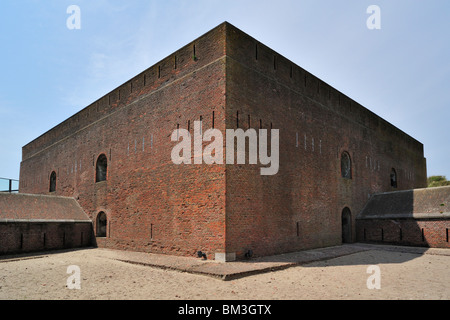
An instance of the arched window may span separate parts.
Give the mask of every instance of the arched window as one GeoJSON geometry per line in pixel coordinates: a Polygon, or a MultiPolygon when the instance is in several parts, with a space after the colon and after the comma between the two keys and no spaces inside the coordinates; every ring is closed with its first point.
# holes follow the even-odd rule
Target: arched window
{"type": "Polygon", "coordinates": [[[341,173],[342,177],[348,179],[352,179],[352,178],[351,159],[349,154],[347,152],[343,152],[341,156],[341,173]]]}
{"type": "Polygon", "coordinates": [[[397,177],[396,170],[393,168],[392,168],[390,176],[391,187],[396,188],[397,188],[397,177]]]}
{"type": "Polygon", "coordinates": [[[53,171],[50,176],[50,179],[49,192],[55,192],[56,190],[56,173],[57,172],[53,171]]]}
{"type": "Polygon", "coordinates": [[[106,237],[107,231],[107,217],[105,213],[104,212],[100,212],[97,216],[96,223],[96,236],[99,237],[106,237]]]}
{"type": "Polygon", "coordinates": [[[107,157],[103,154],[102,154],[98,157],[96,165],[96,182],[106,181],[107,175],[107,157]]]}

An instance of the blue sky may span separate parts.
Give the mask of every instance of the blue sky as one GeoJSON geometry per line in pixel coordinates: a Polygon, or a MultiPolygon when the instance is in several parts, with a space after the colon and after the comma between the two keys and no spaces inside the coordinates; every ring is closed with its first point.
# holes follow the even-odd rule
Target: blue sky
{"type": "Polygon", "coordinates": [[[204,0],[191,1],[177,0],[69,0],[3,0],[0,10],[0,85],[0,177],[18,179],[21,157],[21,147],[123,83],[224,21],[229,22],[307,70],[385,119],[424,144],[428,167],[428,175],[446,175],[450,180],[450,136],[447,125],[450,114],[450,0],[398,0],[394,1],[336,0],[230,0],[226,1],[204,0]],[[66,27],[67,9],[71,5],[78,5],[81,11],[81,30],[71,30],[66,27]],[[366,12],[369,5],[378,5],[381,10],[381,30],[369,30],[365,24],[369,16],[366,12]]]}

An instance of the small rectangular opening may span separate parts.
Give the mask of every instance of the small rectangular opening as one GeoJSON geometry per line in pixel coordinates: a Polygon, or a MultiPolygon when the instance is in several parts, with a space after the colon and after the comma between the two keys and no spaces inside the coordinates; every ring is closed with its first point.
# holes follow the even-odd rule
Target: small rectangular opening
{"type": "Polygon", "coordinates": [[[248,128],[252,127],[251,126],[251,118],[249,114],[248,116],[248,128]]]}
{"type": "Polygon", "coordinates": [[[296,232],[298,238],[300,235],[300,229],[299,222],[297,222],[296,225],[296,232]]]}
{"type": "Polygon", "coordinates": [[[150,239],[153,239],[153,224],[150,224],[150,239]]]}
{"type": "Polygon", "coordinates": [[[421,235],[422,241],[425,241],[424,232],[424,228],[421,228],[421,235]]]}
{"type": "Polygon", "coordinates": [[[447,227],[446,232],[446,242],[449,242],[449,230],[447,227]]]}
{"type": "Polygon", "coordinates": [[[161,76],[161,68],[162,67],[158,66],[158,78],[162,77],[161,76]]]}
{"type": "Polygon", "coordinates": [[[215,126],[215,111],[213,111],[212,114],[212,127],[214,130],[215,126]]]}
{"type": "Polygon", "coordinates": [[[274,66],[274,70],[277,70],[277,58],[275,55],[273,60],[274,66]]]}
{"type": "Polygon", "coordinates": [[[255,47],[255,60],[258,60],[258,44],[256,44],[255,47]]]}
{"type": "Polygon", "coordinates": [[[174,69],[177,69],[177,56],[174,56],[174,69]]]}
{"type": "Polygon", "coordinates": [[[403,239],[403,235],[402,228],[399,228],[399,237],[400,241],[403,239]]]}
{"type": "Polygon", "coordinates": [[[143,86],[147,85],[146,84],[146,76],[144,73],[143,80],[143,86]]]}
{"type": "Polygon", "coordinates": [[[381,241],[384,241],[384,230],[385,229],[381,228],[381,241]]]}
{"type": "Polygon", "coordinates": [[[291,64],[290,69],[290,78],[293,78],[293,67],[291,64]]]}
{"type": "Polygon", "coordinates": [[[23,249],[24,238],[23,237],[23,233],[21,233],[20,238],[20,249],[23,249]]]}
{"type": "Polygon", "coordinates": [[[43,236],[43,245],[45,248],[46,244],[46,233],[44,233],[43,236]]]}
{"type": "Polygon", "coordinates": [[[239,128],[239,111],[237,111],[236,116],[236,120],[237,128],[239,128]]]}

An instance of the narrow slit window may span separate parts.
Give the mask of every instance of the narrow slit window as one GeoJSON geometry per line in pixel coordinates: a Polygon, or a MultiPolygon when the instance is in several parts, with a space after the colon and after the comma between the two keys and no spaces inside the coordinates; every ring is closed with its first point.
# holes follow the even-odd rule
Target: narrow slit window
{"type": "Polygon", "coordinates": [[[236,120],[237,128],[239,128],[239,111],[237,111],[236,116],[236,120]]]}
{"type": "Polygon", "coordinates": [[[214,130],[215,126],[215,111],[213,111],[212,114],[212,127],[214,130]]]}

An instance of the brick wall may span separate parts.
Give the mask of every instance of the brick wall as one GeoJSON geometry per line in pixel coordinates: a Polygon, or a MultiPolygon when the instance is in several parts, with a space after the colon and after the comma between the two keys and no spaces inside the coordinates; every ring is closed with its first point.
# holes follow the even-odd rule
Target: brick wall
{"type": "Polygon", "coordinates": [[[280,129],[280,170],[276,176],[260,176],[258,167],[227,166],[227,249],[241,257],[249,249],[256,255],[265,255],[323,246],[338,245],[342,240],[342,210],[347,206],[352,212],[351,228],[355,240],[355,217],[362,209],[370,194],[392,190],[390,179],[391,169],[395,168],[398,178],[397,190],[423,187],[426,183],[426,164],[423,155],[423,145],[327,84],[256,40],[234,28],[229,28],[227,44],[227,127],[236,129],[238,121],[240,128],[280,129]],[[352,180],[341,178],[340,158],[343,151],[350,153],[352,164],[352,180]]]}
{"type": "Polygon", "coordinates": [[[95,238],[93,237],[92,224],[88,222],[60,222],[50,221],[44,222],[20,221],[0,222],[0,254],[12,254],[41,251],[86,247],[95,246],[95,238]]]}
{"type": "Polygon", "coordinates": [[[389,175],[393,167],[398,172],[398,190],[424,186],[427,178],[422,144],[413,139],[314,76],[226,22],[189,44],[100,99],[24,147],[20,181],[20,192],[48,194],[51,171],[57,173],[56,194],[75,197],[94,222],[99,212],[107,214],[107,236],[97,240],[101,246],[193,256],[198,249],[211,256],[215,253],[235,253],[241,258],[248,249],[260,255],[339,244],[341,240],[341,213],[344,207],[350,208],[353,220],[371,193],[391,190],[389,175]],[[175,144],[170,141],[170,134],[177,128],[193,129],[193,122],[201,119],[205,128],[214,127],[224,132],[226,128],[280,129],[280,170],[276,176],[260,176],[260,165],[173,165],[169,152],[175,144]],[[95,164],[100,154],[106,154],[108,161],[107,181],[95,183],[95,164]],[[340,157],[343,150],[351,155],[353,179],[349,180],[340,177],[340,157]]]}
{"type": "Polygon", "coordinates": [[[171,160],[171,148],[177,144],[170,141],[171,133],[179,127],[193,133],[194,121],[202,120],[204,128],[211,128],[213,120],[216,128],[223,130],[225,125],[225,49],[224,25],[197,39],[129,81],[24,147],[21,168],[20,192],[47,194],[49,190],[49,178],[52,171],[57,173],[56,192],[51,194],[75,197],[97,227],[96,217],[100,211],[107,214],[107,237],[98,240],[99,246],[184,255],[193,255],[199,250],[207,252],[224,252],[225,166],[174,165],[171,160]],[[95,183],[95,167],[97,158],[104,153],[108,159],[107,181],[95,183]]]}
{"type": "Polygon", "coordinates": [[[357,235],[358,242],[378,243],[415,246],[442,248],[450,248],[449,235],[450,223],[450,219],[445,219],[384,219],[362,220],[358,220],[357,235]]]}

